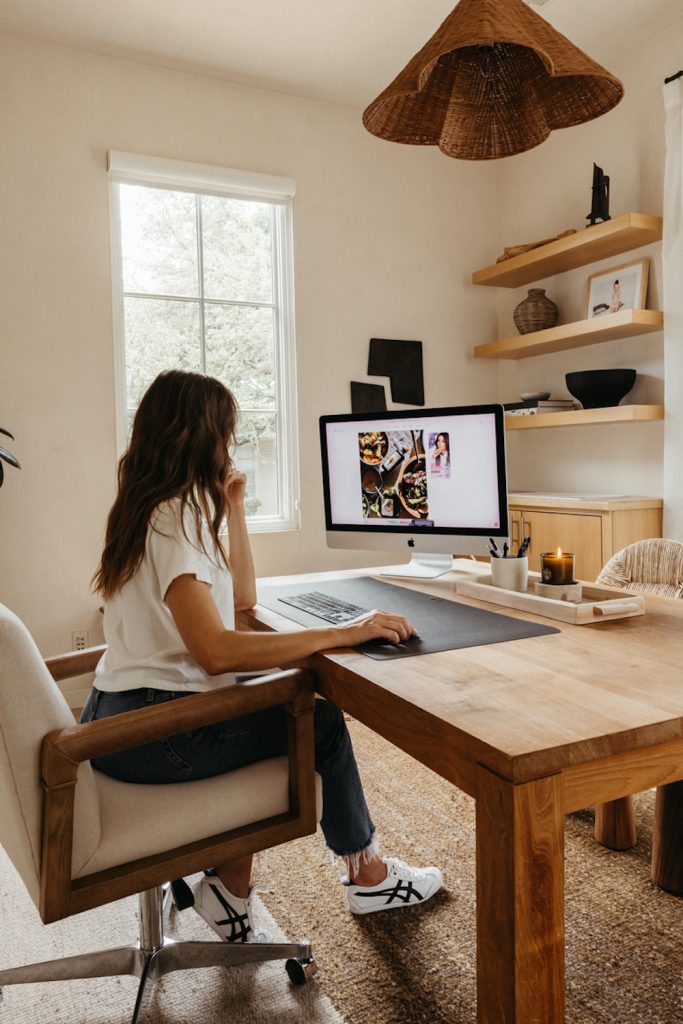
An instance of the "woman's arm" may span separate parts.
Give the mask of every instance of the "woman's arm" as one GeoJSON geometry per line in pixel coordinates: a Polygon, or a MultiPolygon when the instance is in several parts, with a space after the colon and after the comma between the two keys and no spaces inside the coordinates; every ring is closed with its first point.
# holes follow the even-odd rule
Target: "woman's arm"
{"type": "Polygon", "coordinates": [[[401,615],[380,611],[370,612],[344,625],[302,630],[289,633],[251,633],[225,629],[209,586],[192,575],[185,574],[175,578],[168,588],[164,600],[170,610],[181,637],[188,651],[210,676],[228,672],[276,668],[302,659],[320,651],[338,647],[355,646],[370,639],[384,638],[393,643],[407,639],[415,633],[414,627],[401,615]]]}
{"type": "Polygon", "coordinates": [[[229,562],[233,583],[235,610],[239,611],[253,607],[256,602],[255,572],[246,522],[244,503],[246,484],[246,477],[244,473],[232,472],[226,483],[226,494],[229,506],[228,534],[229,542],[229,562]]]}

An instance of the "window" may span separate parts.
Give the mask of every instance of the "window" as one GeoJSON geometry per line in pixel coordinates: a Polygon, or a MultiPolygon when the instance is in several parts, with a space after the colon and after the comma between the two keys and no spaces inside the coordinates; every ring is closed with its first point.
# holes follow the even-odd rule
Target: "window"
{"type": "Polygon", "coordinates": [[[118,438],[121,451],[125,448],[132,420],[142,394],[160,370],[175,368],[208,373],[222,380],[234,393],[240,406],[237,464],[248,475],[247,510],[251,530],[293,529],[297,526],[296,497],[298,492],[295,398],[291,221],[292,181],[273,177],[115,152],[109,154],[112,203],[117,350],[118,438]]]}

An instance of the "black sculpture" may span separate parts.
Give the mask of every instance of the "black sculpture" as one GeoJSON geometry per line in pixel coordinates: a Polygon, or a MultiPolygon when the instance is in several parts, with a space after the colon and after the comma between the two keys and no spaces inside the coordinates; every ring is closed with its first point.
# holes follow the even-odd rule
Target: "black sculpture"
{"type": "Polygon", "coordinates": [[[383,385],[378,385],[361,382],[351,381],[351,409],[353,413],[366,413],[383,412],[387,410],[385,390],[383,385]]]}
{"type": "Polygon", "coordinates": [[[424,406],[424,395],[422,345],[422,341],[408,341],[371,338],[370,343],[367,376],[388,376],[390,380],[392,401],[404,404],[424,406]]]}
{"type": "Polygon", "coordinates": [[[590,226],[595,225],[599,221],[607,221],[611,218],[609,212],[609,204],[610,178],[604,174],[603,169],[594,163],[592,191],[592,206],[590,214],[586,216],[590,226]]]}

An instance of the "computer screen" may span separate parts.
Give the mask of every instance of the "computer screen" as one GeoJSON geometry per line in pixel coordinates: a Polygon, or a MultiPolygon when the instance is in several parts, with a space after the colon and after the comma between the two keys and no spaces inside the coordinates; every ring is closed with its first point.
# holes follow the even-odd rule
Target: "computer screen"
{"type": "MultiPolygon", "coordinates": [[[[393,549],[418,556],[416,561],[424,562],[424,555],[443,553],[486,553],[488,537],[508,537],[504,418],[500,404],[377,413],[323,416],[320,420],[323,484],[328,545],[335,547],[393,549]]],[[[437,575],[420,571],[419,575],[437,575]]]]}

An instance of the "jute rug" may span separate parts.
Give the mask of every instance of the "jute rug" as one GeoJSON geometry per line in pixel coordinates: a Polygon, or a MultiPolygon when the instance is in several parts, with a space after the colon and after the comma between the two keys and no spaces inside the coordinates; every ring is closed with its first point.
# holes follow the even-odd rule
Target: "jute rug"
{"type": "MultiPolygon", "coordinates": [[[[282,961],[225,970],[217,968],[172,973],[156,984],[145,1024],[295,1024],[304,1021],[314,1024],[346,1024],[315,981],[302,987],[291,986],[282,961]]],[[[6,967],[135,943],[137,899],[132,898],[44,927],[17,874],[0,848],[0,965],[6,967]]],[[[5,987],[0,1019],[3,1024],[129,1024],[137,991],[137,978],[123,977],[5,987]]],[[[211,941],[217,937],[193,911],[172,912],[166,934],[173,938],[211,941]]],[[[256,897],[258,922],[272,933],[275,942],[288,939],[256,897]]]]}
{"type": "MultiPolygon", "coordinates": [[[[445,890],[424,907],[354,919],[346,909],[343,891],[329,862],[319,834],[271,851],[256,873],[260,884],[258,921],[279,939],[310,937],[320,969],[317,979],[300,989],[290,987],[281,964],[187,972],[167,976],[157,988],[148,1024],[468,1024],[476,1021],[474,802],[354,721],[349,723],[368,799],[385,851],[415,864],[435,863],[445,871],[445,890]]],[[[636,798],[640,840],[636,850],[617,854],[596,845],[592,837],[592,813],[586,812],[566,819],[567,1024],[683,1024],[683,901],[659,890],[648,880],[653,798],[650,792],[636,798]]],[[[18,964],[124,944],[134,940],[136,900],[128,900],[46,927],[42,925],[20,881],[0,850],[0,965],[18,964]]],[[[131,1018],[136,979],[111,979],[6,988],[0,1019],[13,1024],[123,1024],[131,1018]]],[[[206,940],[214,934],[189,910],[173,916],[169,935],[206,940]]]]}
{"type": "MultiPolygon", "coordinates": [[[[382,838],[383,851],[414,864],[436,864],[444,870],[445,890],[423,907],[357,918],[349,915],[318,835],[270,852],[269,863],[270,888],[260,894],[286,933],[310,937],[320,966],[319,985],[351,1024],[472,1024],[476,1019],[474,801],[357,723],[349,724],[371,812],[382,838]]],[[[636,797],[640,844],[631,852],[613,853],[594,843],[592,812],[569,816],[566,825],[567,1024],[672,1024],[683,1021],[683,900],[657,889],[649,880],[653,793],[636,797]]]]}

